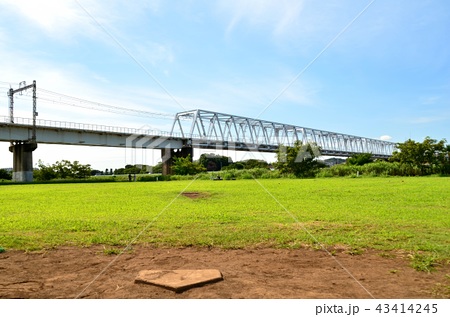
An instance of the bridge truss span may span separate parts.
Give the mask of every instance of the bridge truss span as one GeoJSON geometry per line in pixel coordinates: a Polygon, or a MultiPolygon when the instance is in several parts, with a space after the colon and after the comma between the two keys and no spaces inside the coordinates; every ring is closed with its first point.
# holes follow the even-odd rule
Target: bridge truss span
{"type": "Polygon", "coordinates": [[[172,127],[171,134],[180,136],[186,139],[190,139],[193,147],[200,148],[256,151],[265,152],[274,152],[281,146],[293,146],[298,140],[304,144],[314,144],[321,148],[321,155],[338,156],[350,156],[357,153],[370,153],[377,158],[386,158],[391,156],[395,148],[395,143],[381,140],[338,133],[279,123],[227,114],[202,110],[199,109],[177,113],[172,127]]]}

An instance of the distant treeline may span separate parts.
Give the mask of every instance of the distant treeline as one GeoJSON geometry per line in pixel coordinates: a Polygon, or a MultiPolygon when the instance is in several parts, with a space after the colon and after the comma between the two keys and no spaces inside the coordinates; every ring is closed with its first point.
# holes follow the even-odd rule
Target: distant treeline
{"type": "MultiPolygon", "coordinates": [[[[162,162],[154,166],[142,165],[127,165],[123,168],[113,169],[106,169],[105,171],[93,170],[89,164],[82,164],[77,161],[71,162],[67,160],[59,161],[51,165],[47,165],[40,161],[34,172],[35,181],[66,180],[85,180],[93,176],[112,176],[108,178],[102,178],[101,181],[153,181],[185,179],[196,177],[202,179],[221,179],[226,180],[260,178],[277,178],[346,177],[369,176],[415,176],[438,175],[450,175],[450,148],[445,139],[438,141],[427,136],[422,143],[410,139],[402,143],[397,143],[397,149],[388,160],[375,160],[370,153],[355,154],[342,163],[330,167],[318,159],[320,155],[320,148],[312,144],[303,144],[299,142],[291,147],[280,147],[276,154],[276,162],[270,164],[262,160],[251,159],[235,162],[229,157],[213,154],[202,154],[198,160],[194,161],[189,157],[183,158],[174,158],[172,169],[175,175],[165,176],[159,175],[162,171],[162,162]],[[123,175],[133,175],[132,179],[123,175]]],[[[0,169],[0,180],[11,180],[12,172],[0,169]]]]}

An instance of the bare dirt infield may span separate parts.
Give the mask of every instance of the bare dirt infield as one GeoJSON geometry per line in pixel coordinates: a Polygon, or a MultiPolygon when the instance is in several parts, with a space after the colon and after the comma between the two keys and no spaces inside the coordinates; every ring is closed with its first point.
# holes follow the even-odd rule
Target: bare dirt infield
{"type": "Polygon", "coordinates": [[[89,248],[65,247],[37,252],[9,251],[0,254],[0,298],[168,298],[259,298],[371,298],[366,289],[376,298],[445,298],[448,294],[447,288],[449,283],[450,265],[442,266],[434,273],[418,272],[411,268],[407,256],[400,253],[391,253],[392,257],[381,257],[379,251],[367,250],[361,255],[351,255],[337,249],[334,258],[325,252],[308,249],[275,249],[269,248],[226,250],[215,248],[155,248],[143,246],[135,246],[132,250],[120,255],[105,255],[103,246],[94,246],[89,248]],[[178,293],[155,286],[134,283],[135,278],[140,270],[153,269],[220,269],[225,280],[178,293]],[[356,281],[338,265],[335,258],[355,277],[356,281]],[[92,282],[106,267],[107,269],[96,280],[92,282]],[[117,260],[107,267],[115,259],[117,260]]]}

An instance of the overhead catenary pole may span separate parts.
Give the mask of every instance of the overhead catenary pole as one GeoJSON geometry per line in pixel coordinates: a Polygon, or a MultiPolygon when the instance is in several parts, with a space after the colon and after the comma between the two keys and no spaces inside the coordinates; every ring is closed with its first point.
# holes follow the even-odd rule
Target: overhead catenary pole
{"type": "Polygon", "coordinates": [[[25,85],[25,82],[21,82],[18,89],[15,90],[11,88],[8,93],[10,104],[10,123],[14,124],[14,94],[19,93],[30,88],[33,88],[33,124],[31,138],[29,135],[27,140],[12,140],[9,149],[13,154],[13,173],[12,177],[13,181],[22,182],[33,182],[33,159],[32,152],[37,148],[36,133],[36,118],[37,114],[36,107],[36,81],[34,80],[32,85],[25,85]],[[20,87],[23,83],[24,87],[20,87]]]}
{"type": "Polygon", "coordinates": [[[36,93],[36,80],[34,80],[32,85],[33,89],[33,125],[32,136],[32,140],[30,140],[34,143],[36,143],[36,116],[38,115],[37,110],[37,105],[36,98],[37,100],[36,93]]]}
{"type": "Polygon", "coordinates": [[[14,90],[11,88],[10,88],[8,93],[9,99],[9,107],[10,119],[10,123],[14,123],[14,119],[13,115],[14,115],[13,111],[14,107],[14,98],[13,100],[14,90]]]}
{"type": "Polygon", "coordinates": [[[10,119],[10,123],[14,123],[14,94],[17,93],[21,92],[30,88],[34,89],[33,90],[33,111],[32,109],[33,117],[33,123],[32,134],[31,139],[27,140],[27,141],[32,143],[36,143],[36,116],[38,115],[37,108],[36,84],[36,80],[35,79],[32,84],[23,87],[19,87],[19,88],[15,90],[11,88],[10,89],[8,93],[9,98],[10,97],[9,101],[10,119]]]}

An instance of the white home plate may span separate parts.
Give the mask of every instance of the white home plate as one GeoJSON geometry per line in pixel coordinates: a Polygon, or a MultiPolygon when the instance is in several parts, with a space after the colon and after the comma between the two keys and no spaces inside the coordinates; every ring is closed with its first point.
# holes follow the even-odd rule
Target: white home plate
{"type": "Polygon", "coordinates": [[[135,283],[145,283],[163,287],[176,292],[181,292],[190,288],[206,284],[223,280],[223,277],[220,271],[215,269],[207,269],[203,270],[141,270],[135,280],[135,283]]]}

